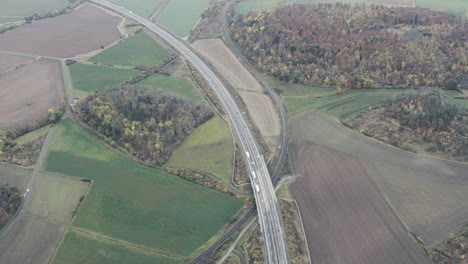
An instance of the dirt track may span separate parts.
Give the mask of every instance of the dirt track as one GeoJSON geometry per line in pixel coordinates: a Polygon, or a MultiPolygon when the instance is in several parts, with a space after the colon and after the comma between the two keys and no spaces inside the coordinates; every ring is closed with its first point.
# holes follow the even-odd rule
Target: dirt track
{"type": "Polygon", "coordinates": [[[322,114],[315,112],[308,115],[300,117],[292,122],[292,134],[309,142],[353,154],[360,158],[370,176],[411,231],[422,237],[429,245],[433,245],[449,237],[450,233],[455,231],[465,225],[468,220],[468,164],[459,163],[432,158],[411,153],[382,144],[342,126],[336,121],[322,114]]]}
{"type": "Polygon", "coordinates": [[[99,49],[101,45],[107,46],[119,39],[120,33],[117,27],[121,21],[120,17],[111,15],[100,9],[90,5],[85,5],[77,10],[69,14],[47,19],[37,21],[0,35],[0,50],[10,51],[38,55],[56,57],[72,57],[99,49]]]}
{"type": "Polygon", "coordinates": [[[341,263],[379,264],[430,263],[424,252],[404,229],[400,222],[361,165],[360,161],[351,155],[307,143],[303,141],[296,141],[292,146],[292,160],[295,171],[300,177],[291,185],[293,194],[299,202],[309,247],[312,263],[330,264],[341,263]]]}
{"type": "Polygon", "coordinates": [[[60,65],[57,61],[39,60],[0,77],[0,114],[0,129],[13,129],[28,125],[42,117],[47,116],[47,112],[49,108],[59,106],[65,95],[60,65]]]}
{"type": "Polygon", "coordinates": [[[30,58],[18,56],[9,55],[5,54],[0,54],[0,75],[1,75],[5,72],[15,67],[26,63],[30,61],[32,61],[32,59],[30,58]]]}

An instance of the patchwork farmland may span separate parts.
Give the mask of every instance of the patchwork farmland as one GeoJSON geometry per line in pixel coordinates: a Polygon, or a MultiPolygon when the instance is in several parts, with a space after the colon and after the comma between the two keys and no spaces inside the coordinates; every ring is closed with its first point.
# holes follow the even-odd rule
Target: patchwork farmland
{"type": "MultiPolygon", "coordinates": [[[[468,217],[468,165],[418,155],[394,148],[375,141],[346,128],[333,119],[316,111],[296,118],[292,124],[292,131],[295,138],[325,147],[352,154],[361,161],[367,173],[402,221],[413,234],[421,237],[429,245],[434,245],[449,237],[451,233],[464,226],[468,217]]],[[[299,198],[298,202],[304,211],[310,210],[314,211],[313,207],[307,208],[306,201],[299,198]]],[[[294,167],[298,170],[307,165],[296,159],[294,167]]],[[[317,235],[309,232],[308,236],[317,235]]],[[[330,166],[327,170],[334,170],[330,166]]],[[[301,182],[301,178],[297,179],[301,182]]]]}

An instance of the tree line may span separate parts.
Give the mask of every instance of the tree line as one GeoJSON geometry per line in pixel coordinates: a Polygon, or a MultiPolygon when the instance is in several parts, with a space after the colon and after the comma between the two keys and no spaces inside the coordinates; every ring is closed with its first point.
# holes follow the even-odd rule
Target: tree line
{"type": "Polygon", "coordinates": [[[392,8],[379,5],[355,5],[338,3],[336,4],[302,5],[292,5],[237,17],[231,24],[231,34],[243,51],[259,69],[283,81],[296,83],[335,86],[341,91],[355,88],[386,87],[446,87],[452,89],[468,88],[468,57],[466,40],[468,36],[467,22],[461,18],[447,13],[418,8],[392,8]]]}
{"type": "Polygon", "coordinates": [[[194,129],[214,116],[209,107],[204,104],[196,104],[155,89],[131,86],[124,86],[91,95],[78,102],[75,108],[77,116],[85,123],[99,133],[110,140],[111,144],[115,144],[126,149],[130,153],[142,160],[153,164],[162,165],[167,161],[171,154],[194,129]]]}
{"type": "Polygon", "coordinates": [[[4,226],[15,213],[18,209],[22,200],[22,195],[16,187],[8,185],[9,184],[5,184],[0,187],[0,230],[4,226]]]}

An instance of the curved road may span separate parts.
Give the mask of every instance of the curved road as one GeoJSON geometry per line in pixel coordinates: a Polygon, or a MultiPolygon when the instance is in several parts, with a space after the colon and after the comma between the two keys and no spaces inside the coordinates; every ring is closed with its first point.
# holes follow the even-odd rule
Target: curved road
{"type": "Polygon", "coordinates": [[[285,264],[289,263],[287,248],[286,237],[282,225],[281,216],[272,182],[267,168],[264,159],[261,155],[256,143],[239,109],[230,94],[219,79],[207,65],[194,53],[184,44],[176,38],[151,22],[121,7],[104,0],[90,0],[92,2],[126,16],[138,22],[157,35],[176,50],[197,68],[200,73],[208,82],[221,101],[232,123],[241,144],[246,154],[246,161],[251,173],[250,177],[254,192],[261,229],[264,240],[266,257],[269,264],[278,263],[285,264]]]}

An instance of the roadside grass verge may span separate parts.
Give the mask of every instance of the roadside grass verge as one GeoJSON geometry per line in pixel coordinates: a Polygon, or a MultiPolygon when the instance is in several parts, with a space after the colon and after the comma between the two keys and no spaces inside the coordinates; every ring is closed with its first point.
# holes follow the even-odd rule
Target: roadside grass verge
{"type": "Polygon", "coordinates": [[[89,61],[107,64],[130,66],[153,66],[157,65],[170,54],[164,47],[143,31],[132,36],[120,42],[114,46],[104,51],[89,59],[89,61]]]}
{"type": "Polygon", "coordinates": [[[240,209],[243,205],[242,201],[196,184],[184,180],[155,169],[151,169],[140,165],[122,153],[102,143],[81,128],[71,120],[67,119],[55,130],[45,164],[45,170],[73,176],[84,177],[94,180],[93,186],[80,208],[73,222],[74,226],[119,239],[157,249],[170,255],[187,256],[194,251],[219,231],[240,209]]]}
{"type": "Polygon", "coordinates": [[[110,0],[110,2],[112,2],[129,10],[143,17],[149,17],[161,2],[163,0],[110,0]]]}
{"type": "Polygon", "coordinates": [[[185,79],[164,75],[159,74],[155,74],[140,82],[137,84],[143,86],[147,86],[173,94],[184,98],[193,101],[197,102],[202,100],[201,96],[197,92],[190,81],[185,79]]]}
{"type": "Polygon", "coordinates": [[[85,64],[75,63],[69,67],[71,75],[74,91],[74,96],[81,97],[85,96],[95,91],[103,91],[116,86],[123,82],[128,80],[138,74],[139,72],[131,70],[107,67],[85,64]]]}
{"type": "Polygon", "coordinates": [[[47,134],[48,131],[50,127],[50,125],[47,125],[28,133],[15,139],[14,142],[19,145],[22,145],[31,142],[40,137],[47,134]]]}
{"type": "Polygon", "coordinates": [[[93,264],[97,263],[102,264],[116,264],[121,263],[142,264],[165,263],[170,264],[183,262],[181,260],[173,259],[140,249],[130,248],[118,243],[109,240],[105,240],[94,237],[81,232],[74,231],[73,229],[69,229],[66,234],[61,246],[57,252],[51,264],[61,264],[65,263],[70,264],[93,264]]]}
{"type": "Polygon", "coordinates": [[[184,37],[188,36],[200,18],[203,11],[207,8],[210,1],[208,0],[199,0],[195,1],[189,0],[171,0],[170,2],[155,19],[158,23],[167,28],[174,33],[180,37],[184,37]]]}
{"type": "Polygon", "coordinates": [[[182,145],[174,151],[166,165],[174,167],[181,167],[198,169],[207,171],[217,176],[230,183],[233,169],[232,166],[234,151],[234,144],[232,139],[230,130],[226,122],[217,115],[212,118],[212,119],[195,129],[191,135],[185,139],[182,145]]]}

